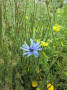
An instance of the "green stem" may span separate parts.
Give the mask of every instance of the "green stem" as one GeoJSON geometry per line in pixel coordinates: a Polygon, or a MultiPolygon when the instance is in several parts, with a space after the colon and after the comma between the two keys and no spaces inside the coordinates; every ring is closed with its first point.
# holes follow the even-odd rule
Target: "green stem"
{"type": "Polygon", "coordinates": [[[8,73],[9,79],[9,86],[10,90],[13,90],[12,85],[12,62],[12,60],[10,64],[11,64],[9,67],[9,71],[8,73]]]}
{"type": "Polygon", "coordinates": [[[0,3],[0,48],[2,48],[2,9],[1,0],[0,3]]]}
{"type": "Polygon", "coordinates": [[[48,17],[47,15],[48,19],[48,24],[47,28],[48,26],[45,36],[45,42],[47,40],[48,34],[51,26],[50,25],[51,21],[50,18],[49,9],[48,4],[49,6],[49,2],[50,1],[46,0],[47,12],[48,17]]]}

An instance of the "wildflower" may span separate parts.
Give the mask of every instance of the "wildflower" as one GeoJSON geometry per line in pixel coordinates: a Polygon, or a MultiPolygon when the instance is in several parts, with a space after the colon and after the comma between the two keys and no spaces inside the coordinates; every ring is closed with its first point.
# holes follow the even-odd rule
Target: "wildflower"
{"type": "Polygon", "coordinates": [[[41,90],[38,86],[36,89],[37,90],[41,90]]]}
{"type": "Polygon", "coordinates": [[[43,41],[38,40],[40,39],[36,40],[35,38],[35,41],[40,43],[42,47],[43,46],[46,46],[44,47],[48,46],[48,43],[47,43],[43,41]]]}
{"type": "Polygon", "coordinates": [[[48,85],[47,83],[47,86],[48,90],[54,90],[54,86],[53,85],[49,83],[48,85]]]}
{"type": "Polygon", "coordinates": [[[53,27],[53,30],[57,32],[59,32],[62,26],[57,24],[56,23],[53,27]]]}
{"type": "Polygon", "coordinates": [[[36,81],[32,81],[32,87],[37,87],[37,82],[36,81]]]}
{"type": "Polygon", "coordinates": [[[36,51],[41,50],[43,49],[39,47],[42,46],[38,43],[40,42],[34,43],[32,38],[30,38],[31,45],[29,46],[28,46],[25,41],[25,45],[22,44],[21,48],[20,46],[21,50],[22,50],[26,51],[22,54],[25,55],[27,54],[28,56],[26,57],[28,57],[33,53],[35,57],[38,57],[38,52],[36,51]]]}
{"type": "Polygon", "coordinates": [[[48,43],[46,43],[42,41],[41,40],[41,45],[46,47],[47,45],[48,47],[48,43]]]}
{"type": "Polygon", "coordinates": [[[27,21],[28,20],[28,16],[26,16],[27,21]]]}

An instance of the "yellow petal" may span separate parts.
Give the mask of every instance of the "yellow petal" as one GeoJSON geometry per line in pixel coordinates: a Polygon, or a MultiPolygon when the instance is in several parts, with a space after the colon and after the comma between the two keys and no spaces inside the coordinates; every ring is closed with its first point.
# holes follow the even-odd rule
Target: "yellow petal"
{"type": "Polygon", "coordinates": [[[54,90],[54,86],[51,84],[47,84],[47,86],[48,90],[54,90]]]}

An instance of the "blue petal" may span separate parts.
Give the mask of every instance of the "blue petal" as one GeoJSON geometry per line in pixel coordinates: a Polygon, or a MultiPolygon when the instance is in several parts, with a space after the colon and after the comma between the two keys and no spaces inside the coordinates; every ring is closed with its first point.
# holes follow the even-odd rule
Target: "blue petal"
{"type": "Polygon", "coordinates": [[[30,38],[31,46],[30,44],[30,48],[26,43],[25,41],[24,44],[25,45],[23,45],[19,48],[25,51],[23,54],[23,55],[27,55],[25,54],[29,55],[26,57],[28,57],[33,53],[35,57],[38,57],[38,53],[37,50],[41,50],[43,49],[39,47],[41,46],[38,41],[36,44],[35,41],[34,43],[32,38],[30,38]]]}
{"type": "Polygon", "coordinates": [[[29,46],[25,43],[27,42],[23,42],[26,44],[24,46],[22,43],[22,47],[23,47],[27,49],[29,49],[29,46]]]}
{"type": "Polygon", "coordinates": [[[35,45],[36,47],[39,46],[39,42],[38,41],[35,45]]]}
{"type": "Polygon", "coordinates": [[[22,44],[21,48],[22,47],[27,49],[26,46],[27,45],[22,44]]]}
{"type": "Polygon", "coordinates": [[[38,48],[37,50],[42,50],[42,48],[38,48]]]}
{"type": "Polygon", "coordinates": [[[34,48],[33,46],[34,50],[38,51],[36,50],[43,50],[39,47],[42,46],[38,43],[34,44],[34,48]]]}
{"type": "Polygon", "coordinates": [[[36,44],[34,42],[34,49],[35,47],[39,48],[41,46],[38,41],[36,44]]]}
{"type": "Polygon", "coordinates": [[[29,47],[26,43],[26,48],[29,49],[29,47]]]}
{"type": "Polygon", "coordinates": [[[29,54],[29,52],[24,52],[23,55],[29,54]]]}
{"type": "Polygon", "coordinates": [[[40,46],[36,47],[35,46],[34,50],[42,50],[40,47],[40,46]]]}
{"type": "Polygon", "coordinates": [[[20,47],[20,49],[25,51],[29,51],[29,50],[23,47],[20,47]]]}
{"type": "Polygon", "coordinates": [[[31,53],[30,51],[27,57],[28,57],[32,54],[31,53]]]}
{"type": "Polygon", "coordinates": [[[38,57],[38,52],[37,51],[33,51],[34,56],[37,57],[38,57]]]}
{"type": "Polygon", "coordinates": [[[33,45],[33,40],[34,39],[30,38],[31,45],[30,46],[32,49],[33,45]]]}

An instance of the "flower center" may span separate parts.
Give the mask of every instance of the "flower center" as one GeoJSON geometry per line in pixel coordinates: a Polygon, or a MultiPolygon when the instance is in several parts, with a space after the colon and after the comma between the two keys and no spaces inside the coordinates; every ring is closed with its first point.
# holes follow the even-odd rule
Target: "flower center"
{"type": "Polygon", "coordinates": [[[34,49],[32,48],[28,49],[31,51],[29,52],[33,52],[34,49]]]}

